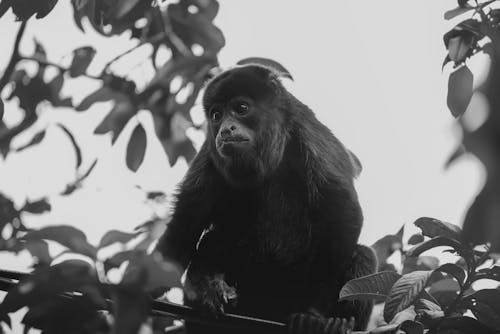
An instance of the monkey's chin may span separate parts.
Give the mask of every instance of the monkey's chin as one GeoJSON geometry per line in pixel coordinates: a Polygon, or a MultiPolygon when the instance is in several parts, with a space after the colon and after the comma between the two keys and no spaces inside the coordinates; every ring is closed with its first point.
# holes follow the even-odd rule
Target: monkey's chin
{"type": "Polygon", "coordinates": [[[222,142],[218,145],[217,150],[221,156],[225,158],[229,158],[233,157],[240,156],[246,152],[250,149],[252,145],[250,141],[248,140],[244,140],[246,141],[230,141],[222,142]]]}

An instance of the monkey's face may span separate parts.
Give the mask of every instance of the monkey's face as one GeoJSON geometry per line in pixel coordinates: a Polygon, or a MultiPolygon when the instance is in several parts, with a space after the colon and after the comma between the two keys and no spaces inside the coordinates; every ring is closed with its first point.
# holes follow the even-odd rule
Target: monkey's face
{"type": "Polygon", "coordinates": [[[281,162],[287,138],[288,130],[284,120],[284,109],[281,105],[280,93],[282,86],[268,69],[257,66],[244,66],[224,72],[210,82],[205,91],[203,102],[209,125],[207,139],[212,159],[217,167],[229,182],[239,185],[250,184],[262,180],[276,169],[281,162]]]}
{"type": "Polygon", "coordinates": [[[215,147],[219,155],[224,159],[233,159],[244,156],[250,152],[255,144],[256,138],[255,131],[251,129],[251,120],[257,115],[251,115],[256,112],[254,103],[248,98],[240,97],[236,97],[225,103],[212,106],[208,112],[213,135],[215,135],[214,141],[215,147]]]}

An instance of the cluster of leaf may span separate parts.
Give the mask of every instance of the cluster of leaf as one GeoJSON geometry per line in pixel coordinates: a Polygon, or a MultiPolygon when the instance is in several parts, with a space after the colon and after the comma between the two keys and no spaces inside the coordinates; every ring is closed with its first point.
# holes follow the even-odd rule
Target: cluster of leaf
{"type": "Polygon", "coordinates": [[[26,201],[24,205],[20,208],[16,208],[14,203],[7,197],[0,193],[0,251],[4,251],[8,250],[17,252],[23,249],[30,251],[30,247],[26,248],[19,243],[18,237],[28,230],[23,221],[23,213],[40,214],[50,211],[51,207],[46,198],[35,201],[26,201]]]}
{"type": "MultiPolygon", "coordinates": [[[[15,230],[15,236],[0,240],[1,250],[12,252],[27,250],[32,254],[35,260],[32,273],[17,282],[8,279],[10,273],[5,274],[0,269],[0,285],[6,282],[12,285],[0,306],[0,321],[10,327],[9,314],[27,306],[28,310],[22,321],[27,332],[31,328],[41,329],[43,333],[136,333],[141,326],[148,324],[153,332],[163,333],[164,328],[172,324],[173,319],[157,317],[148,321],[151,305],[150,293],[162,289],[180,286],[180,272],[176,266],[165,262],[154,254],[148,252],[154,242],[165,229],[165,220],[157,217],[137,227],[132,234],[115,230],[107,232],[96,247],[88,242],[84,232],[68,225],[50,226],[39,229],[27,229],[21,222],[21,212],[41,213],[51,208],[44,200],[25,204],[21,210],[16,210],[11,202],[3,203],[6,199],[0,196],[1,205],[0,220],[3,225],[1,231],[7,225],[18,226],[15,230]],[[55,256],[49,250],[50,243],[58,245],[64,249],[55,256]],[[119,249],[110,255],[102,255],[117,244],[119,249]],[[122,271],[121,279],[111,279],[118,268],[122,271]]],[[[154,200],[158,197],[158,193],[148,193],[148,199],[154,200]]]]}
{"type": "Polygon", "coordinates": [[[500,89],[500,11],[498,0],[478,1],[458,0],[458,7],[445,13],[445,19],[452,19],[466,15],[472,16],[460,22],[442,38],[448,51],[443,66],[450,62],[455,64],[453,72],[449,75],[447,103],[451,112],[456,118],[462,133],[462,142],[452,154],[445,165],[448,167],[466,152],[472,153],[479,159],[486,169],[487,177],[484,187],[475,199],[466,216],[463,227],[465,240],[477,244],[490,242],[492,251],[500,252],[500,230],[497,225],[500,218],[500,211],[498,207],[498,200],[500,196],[500,187],[498,183],[500,176],[500,143],[498,139],[500,135],[500,101],[498,93],[500,89]],[[474,76],[467,64],[469,58],[474,56],[481,52],[487,55],[491,61],[487,80],[473,89],[474,76]],[[486,116],[483,123],[476,128],[467,127],[462,118],[464,114],[474,113],[478,107],[470,103],[474,94],[486,98],[488,106],[485,112],[486,116]]]}
{"type": "MultiPolygon", "coordinates": [[[[128,31],[138,44],[133,48],[109,61],[98,76],[88,74],[87,69],[97,52],[91,45],[74,49],[71,66],[67,68],[48,61],[42,46],[37,42],[35,54],[28,57],[19,54],[17,41],[10,63],[0,82],[0,91],[9,83],[14,87],[8,99],[16,97],[25,114],[21,122],[10,128],[0,121],[0,149],[4,156],[9,152],[12,139],[35,123],[40,112],[38,105],[43,101],[48,101],[55,107],[72,107],[81,113],[97,102],[112,102],[113,108],[93,132],[99,134],[111,133],[113,144],[128,122],[141,110],[148,110],[153,117],[156,134],[161,142],[172,166],[181,156],[189,161],[195,156],[195,150],[192,143],[186,135],[186,130],[194,125],[189,113],[205,81],[210,77],[212,69],[217,66],[217,54],[225,43],[223,34],[212,22],[218,11],[218,3],[214,0],[184,0],[161,7],[154,1],[124,0],[72,0],[75,21],[79,29],[84,30],[83,21],[88,20],[93,28],[104,36],[112,36],[128,31]],[[132,51],[145,45],[151,46],[153,51],[149,57],[156,72],[144,89],[138,91],[133,80],[118,75],[111,71],[112,64],[132,51]],[[101,87],[87,96],[80,104],[73,106],[71,98],[60,98],[60,92],[65,80],[85,76],[102,82],[101,87]],[[28,75],[19,65],[26,61],[39,63],[39,71],[33,76],[28,75]],[[157,51],[162,47],[171,51],[171,56],[165,63],[157,64],[157,51]],[[44,81],[46,66],[55,67],[60,72],[49,82],[44,81]],[[175,78],[176,85],[171,85],[175,78]]],[[[35,13],[42,18],[53,8],[57,1],[17,1],[2,0],[0,7],[0,16],[10,7],[20,20],[26,20],[35,13]]],[[[147,145],[147,138],[145,128],[139,122],[133,131],[127,146],[126,163],[131,170],[136,171],[143,162],[147,145]]],[[[38,144],[44,136],[37,134],[30,145],[38,144]]],[[[18,41],[24,32],[22,27],[18,36],[18,41]]]]}
{"type": "Polygon", "coordinates": [[[488,250],[480,250],[466,242],[462,241],[462,230],[455,225],[431,218],[420,218],[414,224],[422,230],[419,238],[412,236],[413,241],[420,241],[404,254],[409,258],[417,258],[424,252],[437,247],[446,247],[444,251],[458,255],[461,259],[455,263],[436,264],[435,269],[409,271],[401,275],[394,271],[384,271],[349,281],[340,292],[340,300],[373,300],[384,303],[382,324],[370,333],[404,333],[408,334],[443,333],[465,334],[470,333],[500,333],[500,266],[496,265],[488,250]],[[498,288],[488,289],[479,289],[483,280],[494,280],[498,288]]]}

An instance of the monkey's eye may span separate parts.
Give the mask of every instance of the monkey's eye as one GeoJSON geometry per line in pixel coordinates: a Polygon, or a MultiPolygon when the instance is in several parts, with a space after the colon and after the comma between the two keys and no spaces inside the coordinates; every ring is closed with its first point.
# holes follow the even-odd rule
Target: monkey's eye
{"type": "Polygon", "coordinates": [[[212,110],[210,114],[210,119],[211,117],[212,122],[219,122],[222,117],[222,113],[221,112],[216,110],[212,110]]]}
{"type": "Polygon", "coordinates": [[[234,107],[234,111],[238,114],[240,115],[244,115],[249,112],[250,107],[248,103],[243,101],[235,103],[234,107]]]}

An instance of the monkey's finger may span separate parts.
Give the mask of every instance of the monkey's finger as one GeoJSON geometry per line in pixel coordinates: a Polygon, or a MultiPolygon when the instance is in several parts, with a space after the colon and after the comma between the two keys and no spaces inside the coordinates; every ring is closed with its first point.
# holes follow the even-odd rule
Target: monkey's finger
{"type": "Polygon", "coordinates": [[[354,317],[350,317],[348,324],[348,329],[351,333],[354,329],[355,325],[355,319],[354,317]]]}
{"type": "Polygon", "coordinates": [[[354,327],[354,318],[352,317],[348,320],[344,318],[329,318],[322,332],[324,334],[347,334],[351,333],[354,327]]]}

